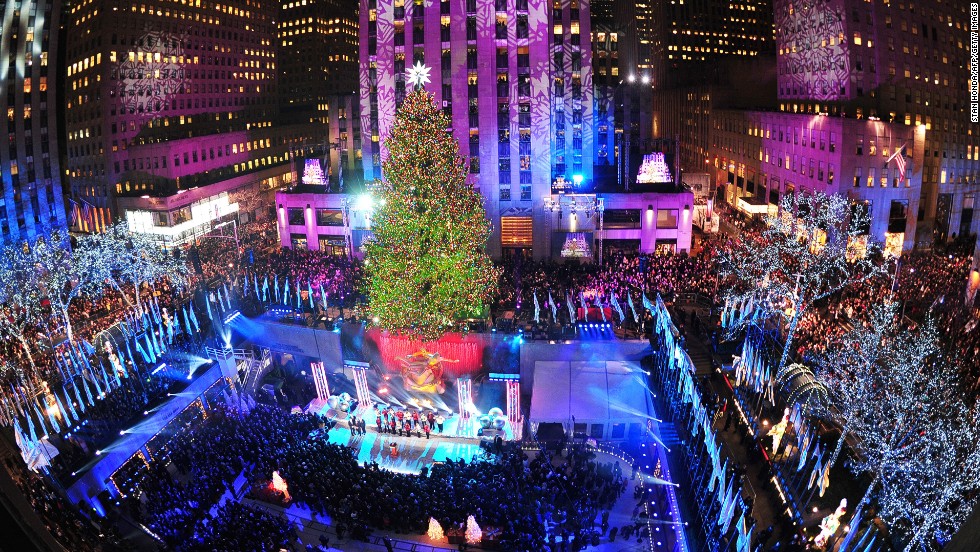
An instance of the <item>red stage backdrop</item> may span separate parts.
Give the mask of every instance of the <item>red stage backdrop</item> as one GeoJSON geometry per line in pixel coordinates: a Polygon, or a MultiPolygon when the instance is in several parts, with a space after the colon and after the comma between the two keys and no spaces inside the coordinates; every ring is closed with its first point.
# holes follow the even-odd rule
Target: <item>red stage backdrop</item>
{"type": "Polygon", "coordinates": [[[436,341],[425,342],[384,332],[377,328],[372,328],[366,331],[366,339],[376,343],[385,369],[392,373],[399,373],[401,364],[399,360],[415,353],[424,348],[431,353],[438,353],[448,361],[442,363],[446,378],[453,380],[459,377],[476,375],[482,368],[482,361],[486,340],[481,336],[475,335],[447,334],[436,341]]]}

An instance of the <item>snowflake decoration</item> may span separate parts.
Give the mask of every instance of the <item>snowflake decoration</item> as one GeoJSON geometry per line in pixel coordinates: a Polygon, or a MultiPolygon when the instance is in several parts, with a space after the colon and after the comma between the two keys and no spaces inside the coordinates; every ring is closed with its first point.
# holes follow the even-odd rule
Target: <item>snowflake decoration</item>
{"type": "Polygon", "coordinates": [[[407,74],[407,82],[414,87],[421,87],[430,82],[429,74],[432,69],[417,61],[414,66],[408,69],[407,74]]]}

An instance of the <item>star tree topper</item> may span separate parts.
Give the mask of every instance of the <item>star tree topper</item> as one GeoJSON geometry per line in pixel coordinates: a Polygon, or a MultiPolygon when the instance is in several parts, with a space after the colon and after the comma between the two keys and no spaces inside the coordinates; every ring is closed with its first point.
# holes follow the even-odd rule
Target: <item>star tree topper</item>
{"type": "Polygon", "coordinates": [[[414,87],[421,87],[430,82],[429,74],[432,69],[417,61],[414,66],[408,69],[407,74],[407,81],[414,87]]]}

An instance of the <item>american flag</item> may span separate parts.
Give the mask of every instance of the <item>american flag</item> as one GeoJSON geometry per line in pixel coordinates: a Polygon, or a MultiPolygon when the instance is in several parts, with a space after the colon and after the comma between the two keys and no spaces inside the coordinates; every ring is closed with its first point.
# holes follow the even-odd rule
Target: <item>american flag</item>
{"type": "Polygon", "coordinates": [[[893,160],[895,161],[899,171],[899,181],[904,181],[906,172],[906,162],[904,152],[906,146],[903,144],[888,160],[885,165],[890,164],[893,160]]]}

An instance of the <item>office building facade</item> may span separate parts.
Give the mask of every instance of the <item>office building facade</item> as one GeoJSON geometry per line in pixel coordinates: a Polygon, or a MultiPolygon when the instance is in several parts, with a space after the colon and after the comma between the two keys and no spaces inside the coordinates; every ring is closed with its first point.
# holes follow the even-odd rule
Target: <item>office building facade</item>
{"type": "Polygon", "coordinates": [[[965,64],[970,55],[968,3],[945,0],[936,2],[841,0],[805,3],[776,0],[774,6],[777,35],[779,108],[785,112],[823,113],[861,119],[878,119],[925,130],[923,166],[915,168],[923,174],[918,212],[919,226],[918,247],[948,240],[957,235],[976,233],[980,221],[973,214],[980,174],[980,125],[969,121],[969,72],[965,64]]]}
{"type": "Polygon", "coordinates": [[[897,255],[914,247],[926,132],[925,128],[887,122],[827,116],[739,110],[716,110],[712,117],[712,156],[708,171],[713,174],[722,199],[743,213],[750,215],[776,214],[782,197],[792,194],[820,192],[845,195],[867,207],[871,220],[869,237],[883,244],[890,253],[897,255]],[[902,179],[900,165],[894,156],[897,152],[905,158],[905,171],[902,179]]]}
{"type": "Polygon", "coordinates": [[[469,162],[474,185],[481,191],[493,229],[489,249],[494,256],[502,255],[504,249],[531,250],[536,257],[550,256],[551,244],[549,222],[542,209],[555,181],[592,182],[594,157],[592,59],[589,3],[578,0],[549,4],[540,0],[497,0],[489,3],[472,0],[451,0],[429,3],[399,0],[365,0],[361,1],[360,79],[364,177],[367,182],[381,177],[382,147],[398,106],[406,94],[405,70],[418,61],[433,69],[433,82],[425,87],[449,117],[462,154],[469,162]]]}
{"type": "Polygon", "coordinates": [[[236,207],[216,207],[223,195],[247,188],[270,189],[289,183],[293,176],[289,161],[306,147],[293,130],[278,126],[275,8],[271,3],[243,0],[227,3],[193,0],[155,0],[131,4],[117,0],[91,0],[72,7],[69,23],[74,31],[68,34],[66,88],[68,169],[73,195],[89,214],[77,225],[79,230],[97,230],[117,218],[127,218],[132,228],[158,234],[162,242],[177,245],[209,232],[212,225],[236,207]]]}
{"type": "Polygon", "coordinates": [[[8,147],[0,150],[0,177],[4,186],[0,201],[0,239],[11,241],[31,239],[51,228],[66,226],[66,214],[59,161],[61,136],[58,130],[56,87],[58,76],[58,34],[61,4],[44,0],[29,1],[8,1],[3,3],[3,19],[0,23],[0,57],[4,62],[0,67],[0,81],[7,86],[0,98],[6,117],[5,124],[8,136],[8,147]]]}

